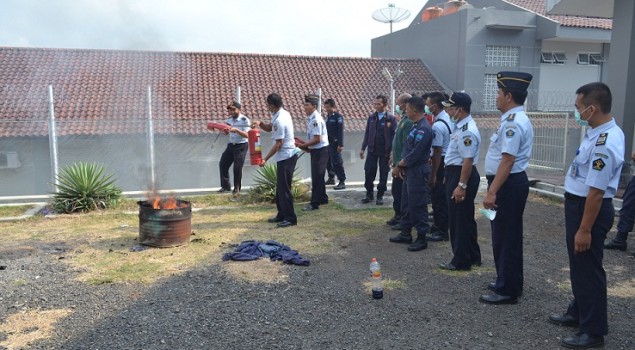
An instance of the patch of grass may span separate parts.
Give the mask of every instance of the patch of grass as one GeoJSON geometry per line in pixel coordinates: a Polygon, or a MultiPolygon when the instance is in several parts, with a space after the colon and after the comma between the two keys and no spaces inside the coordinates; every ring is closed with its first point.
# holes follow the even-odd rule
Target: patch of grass
{"type": "Polygon", "coordinates": [[[27,280],[23,279],[18,279],[14,281],[14,284],[17,286],[24,286],[28,284],[27,280]]]}
{"type": "MultiPolygon", "coordinates": [[[[386,278],[382,280],[382,284],[384,291],[390,291],[407,288],[407,285],[404,281],[391,279],[386,278]]],[[[370,295],[372,292],[372,284],[370,280],[367,280],[363,282],[364,287],[370,295]]]]}
{"type": "Polygon", "coordinates": [[[25,349],[33,342],[50,337],[54,330],[54,325],[58,320],[71,314],[71,310],[65,309],[56,309],[54,310],[38,310],[22,311],[9,316],[4,323],[0,323],[0,333],[8,334],[6,339],[0,341],[0,347],[8,349],[25,349]]]}
{"type": "Polygon", "coordinates": [[[34,206],[32,205],[20,205],[16,206],[0,206],[0,217],[12,217],[24,215],[25,212],[30,209],[34,208],[34,206]]]}

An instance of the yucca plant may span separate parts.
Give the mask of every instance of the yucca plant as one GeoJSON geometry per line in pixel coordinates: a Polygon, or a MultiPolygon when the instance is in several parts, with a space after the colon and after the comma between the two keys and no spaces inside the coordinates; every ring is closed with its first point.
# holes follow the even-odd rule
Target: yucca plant
{"type": "Polygon", "coordinates": [[[81,212],[85,212],[98,209],[103,209],[114,206],[120,201],[122,190],[115,185],[115,180],[112,174],[108,175],[104,175],[104,167],[96,163],[88,163],[78,162],[63,168],[57,177],[58,185],[58,192],[53,194],[53,201],[52,206],[55,211],[64,213],[81,212]]]}
{"type": "MultiPolygon", "coordinates": [[[[250,192],[254,200],[271,202],[275,201],[276,188],[277,184],[277,164],[267,164],[263,167],[260,167],[257,171],[257,173],[254,178],[255,184],[251,189],[250,192]]],[[[308,190],[308,187],[300,182],[298,170],[296,167],[293,177],[291,192],[295,200],[298,199],[306,194],[308,190]]]]}

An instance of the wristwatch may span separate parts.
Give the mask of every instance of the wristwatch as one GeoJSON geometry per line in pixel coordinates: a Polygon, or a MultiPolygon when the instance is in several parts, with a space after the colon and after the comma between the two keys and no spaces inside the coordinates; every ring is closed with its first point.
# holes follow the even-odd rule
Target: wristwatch
{"type": "Polygon", "coordinates": [[[460,187],[464,190],[468,189],[467,188],[467,184],[460,182],[458,184],[459,188],[460,187]]]}

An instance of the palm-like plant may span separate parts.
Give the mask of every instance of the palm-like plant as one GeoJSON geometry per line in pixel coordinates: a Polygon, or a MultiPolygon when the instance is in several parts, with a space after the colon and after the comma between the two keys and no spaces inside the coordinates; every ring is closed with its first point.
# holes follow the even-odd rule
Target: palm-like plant
{"type": "Polygon", "coordinates": [[[53,194],[53,201],[52,206],[55,211],[64,213],[79,212],[83,212],[115,206],[120,201],[122,190],[115,185],[115,180],[112,174],[108,175],[104,175],[104,167],[95,163],[88,163],[78,162],[63,168],[61,172],[57,177],[58,185],[58,192],[53,194]]]}
{"type": "MultiPolygon", "coordinates": [[[[277,181],[277,164],[267,164],[264,166],[259,168],[254,178],[255,184],[250,191],[253,196],[258,200],[271,202],[275,201],[277,181]]],[[[291,190],[292,195],[296,199],[303,196],[307,193],[308,188],[300,182],[298,170],[297,167],[294,171],[291,190]]]]}

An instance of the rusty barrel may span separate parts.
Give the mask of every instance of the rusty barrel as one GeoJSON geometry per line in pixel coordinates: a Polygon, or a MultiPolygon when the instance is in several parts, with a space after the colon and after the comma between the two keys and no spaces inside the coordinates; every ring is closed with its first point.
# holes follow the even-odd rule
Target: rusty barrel
{"type": "Polygon", "coordinates": [[[185,245],[189,242],[191,231],[191,203],[187,201],[177,200],[177,209],[156,209],[147,201],[138,201],[139,209],[139,238],[140,244],[155,247],[171,247],[185,245]]]}

